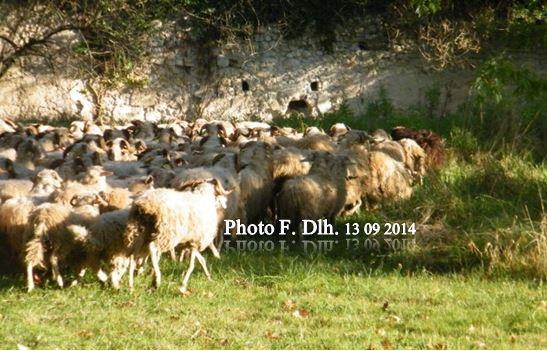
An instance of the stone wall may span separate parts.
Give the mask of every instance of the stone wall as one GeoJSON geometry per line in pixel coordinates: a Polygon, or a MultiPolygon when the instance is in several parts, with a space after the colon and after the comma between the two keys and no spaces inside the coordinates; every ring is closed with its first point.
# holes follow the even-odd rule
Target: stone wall
{"type": "MultiPolygon", "coordinates": [[[[380,89],[384,89],[397,107],[404,107],[422,102],[426,90],[434,86],[441,90],[441,109],[452,110],[465,99],[472,76],[472,71],[464,70],[438,72],[429,68],[417,54],[401,46],[389,47],[378,20],[371,17],[340,30],[331,50],[326,51],[319,39],[308,33],[294,40],[285,40],[273,29],[261,28],[250,41],[226,44],[206,51],[191,35],[188,27],[179,23],[155,23],[159,33],[150,41],[149,53],[130,78],[134,83],[103,92],[101,102],[102,114],[121,120],[132,119],[156,120],[175,117],[188,118],[202,117],[224,119],[257,118],[267,120],[297,111],[313,116],[337,109],[344,102],[355,112],[362,112],[372,100],[376,99],[380,89]]],[[[96,102],[87,83],[79,77],[78,62],[71,58],[70,47],[79,40],[77,33],[65,32],[58,35],[53,49],[56,53],[54,63],[49,65],[35,58],[24,60],[0,80],[0,117],[19,118],[52,118],[64,115],[78,115],[85,119],[93,117],[96,102]]],[[[532,66],[540,66],[536,58],[526,58],[532,66]]]]}

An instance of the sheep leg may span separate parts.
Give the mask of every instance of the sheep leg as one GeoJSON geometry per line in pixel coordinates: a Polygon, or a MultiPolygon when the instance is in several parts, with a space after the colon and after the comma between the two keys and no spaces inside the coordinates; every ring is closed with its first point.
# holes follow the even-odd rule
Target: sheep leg
{"type": "Polygon", "coordinates": [[[184,259],[190,252],[189,250],[185,248],[184,250],[183,248],[179,257],[179,261],[180,263],[184,261],[184,259]]]}
{"type": "Polygon", "coordinates": [[[133,290],[134,282],[134,278],[135,268],[136,264],[134,255],[132,255],[130,256],[129,273],[129,284],[130,290],[133,290]]]}
{"type": "Polygon", "coordinates": [[[113,265],[114,267],[111,272],[111,277],[110,275],[112,285],[115,289],[119,289],[120,287],[120,281],[123,276],[128,265],[128,261],[126,258],[120,257],[116,257],[113,261],[113,265]]]}
{"type": "Polygon", "coordinates": [[[98,269],[98,271],[96,271],[97,278],[103,283],[106,283],[108,280],[108,276],[102,269],[98,269]]]}
{"type": "Polygon", "coordinates": [[[211,280],[211,276],[209,271],[208,271],[205,258],[202,256],[200,252],[196,251],[196,256],[199,262],[203,268],[208,280],[211,280]]]}
{"type": "Polygon", "coordinates": [[[214,256],[214,257],[219,258],[220,258],[219,252],[216,247],[212,242],[209,246],[209,247],[211,250],[214,256]]]}
{"type": "Polygon", "coordinates": [[[161,272],[159,266],[159,262],[160,256],[157,248],[154,242],[149,243],[149,250],[152,263],[154,272],[154,287],[158,288],[160,286],[161,280],[161,272]]]}
{"type": "Polygon", "coordinates": [[[34,288],[35,287],[33,277],[33,268],[32,264],[27,264],[27,292],[31,292],[34,288]]]}
{"type": "Polygon", "coordinates": [[[63,288],[64,285],[62,277],[60,273],[60,272],[58,264],[58,259],[56,255],[52,255],[50,259],[50,262],[52,270],[52,274],[53,278],[57,283],[60,288],[63,288]]]}
{"type": "Polygon", "coordinates": [[[179,289],[180,292],[184,294],[187,290],[188,281],[194,269],[195,265],[195,260],[197,251],[196,249],[192,249],[190,259],[190,263],[187,271],[185,274],[182,285],[179,289]]]}
{"type": "Polygon", "coordinates": [[[76,286],[81,279],[85,276],[86,270],[85,268],[82,268],[79,272],[76,278],[71,282],[70,286],[72,287],[76,286]]]}
{"type": "MultiPolygon", "coordinates": [[[[221,250],[224,239],[224,237],[223,233],[220,233],[215,239],[213,243],[209,246],[216,246],[215,249],[218,255],[218,251],[220,251],[221,250]],[[218,247],[218,250],[216,250],[216,247],[218,247]]],[[[213,250],[212,248],[211,250],[213,250]]],[[[216,258],[216,255],[215,256],[216,258]]]]}
{"type": "Polygon", "coordinates": [[[148,260],[148,256],[144,257],[140,257],[136,262],[137,267],[138,265],[137,274],[138,276],[144,272],[144,266],[148,260]]]}
{"type": "Polygon", "coordinates": [[[170,251],[170,255],[173,262],[177,262],[177,256],[175,250],[175,248],[171,248],[170,251]]]}

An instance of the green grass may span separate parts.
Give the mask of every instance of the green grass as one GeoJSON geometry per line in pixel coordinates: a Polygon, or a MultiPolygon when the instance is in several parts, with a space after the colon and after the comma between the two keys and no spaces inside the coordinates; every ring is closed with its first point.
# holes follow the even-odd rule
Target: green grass
{"type": "Polygon", "coordinates": [[[150,290],[150,276],[138,276],[136,290],[131,294],[125,286],[120,292],[105,288],[89,277],[82,286],[61,290],[51,287],[39,288],[29,295],[23,290],[24,280],[0,278],[0,303],[1,309],[0,348],[15,348],[19,344],[33,348],[261,348],[457,348],[546,348],[547,292],[543,284],[502,278],[486,279],[476,273],[438,275],[425,272],[408,272],[372,270],[367,264],[354,260],[279,254],[264,255],[235,253],[226,255],[219,261],[209,258],[214,280],[208,282],[201,270],[196,271],[190,282],[192,294],[186,297],[177,295],[183,269],[165,259],[163,263],[164,283],[157,291],[150,290]],[[295,310],[301,311],[305,318],[295,317],[295,310]]]}

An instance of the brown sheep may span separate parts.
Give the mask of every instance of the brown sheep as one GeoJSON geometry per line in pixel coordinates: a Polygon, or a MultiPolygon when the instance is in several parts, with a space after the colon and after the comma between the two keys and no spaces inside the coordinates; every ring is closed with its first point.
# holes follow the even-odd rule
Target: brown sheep
{"type": "Polygon", "coordinates": [[[444,143],[442,139],[438,134],[431,131],[423,129],[418,131],[408,128],[399,126],[394,128],[391,133],[393,140],[399,140],[405,138],[414,139],[420,147],[426,152],[426,165],[427,169],[439,169],[444,163],[444,143]]]}

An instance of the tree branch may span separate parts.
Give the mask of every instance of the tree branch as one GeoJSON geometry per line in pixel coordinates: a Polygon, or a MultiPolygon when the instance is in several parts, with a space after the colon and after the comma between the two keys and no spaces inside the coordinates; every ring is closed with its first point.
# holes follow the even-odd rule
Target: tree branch
{"type": "Polygon", "coordinates": [[[1,35],[0,38],[11,44],[14,48],[14,52],[4,58],[2,58],[0,70],[0,79],[4,76],[11,66],[15,63],[17,59],[26,55],[30,52],[37,46],[46,44],[52,36],[66,30],[81,30],[85,28],[73,25],[62,25],[46,32],[42,37],[38,38],[31,38],[25,43],[21,46],[17,46],[12,40],[1,35]]]}

